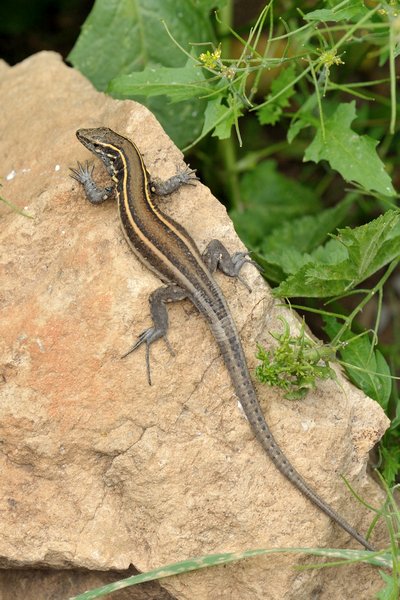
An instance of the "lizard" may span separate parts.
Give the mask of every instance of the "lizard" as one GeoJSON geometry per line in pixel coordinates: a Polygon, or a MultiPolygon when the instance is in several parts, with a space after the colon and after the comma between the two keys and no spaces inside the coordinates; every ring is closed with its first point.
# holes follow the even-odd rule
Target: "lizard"
{"type": "Polygon", "coordinates": [[[217,268],[230,277],[240,278],[240,270],[246,262],[253,263],[247,252],[236,252],[231,255],[219,240],[211,240],[202,254],[186,229],[161,210],[155,200],[155,196],[171,194],[183,185],[195,185],[196,173],[188,167],[164,182],[152,181],[136,144],[108,128],[101,127],[90,129],[79,129],[76,133],[78,140],[90,151],[102,161],[113,183],[105,188],[98,187],[93,178],[94,167],[87,163],[72,170],[71,176],[83,186],[87,199],[93,204],[101,204],[115,193],[123,232],[130,247],[139,260],[159,276],[164,285],[152,292],[149,298],[150,309],[153,325],[140,334],[136,342],[124,355],[125,356],[145,343],[148,380],[151,385],[149,354],[149,347],[162,337],[167,341],[168,320],[167,303],[189,299],[206,320],[218,345],[239,401],[254,433],[266,453],[280,472],[305,496],[344,530],[368,550],[374,551],[373,546],[324,500],[320,497],[295,469],[277,443],[265,419],[252,382],[239,334],[225,298],[214,277],[217,268]]]}

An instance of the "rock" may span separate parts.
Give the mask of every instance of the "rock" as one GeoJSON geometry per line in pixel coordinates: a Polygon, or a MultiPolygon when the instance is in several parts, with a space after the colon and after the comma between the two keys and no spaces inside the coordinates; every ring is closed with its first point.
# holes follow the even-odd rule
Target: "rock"
{"type": "MultiPolygon", "coordinates": [[[[319,511],[279,474],[254,438],[234,396],[230,381],[208,326],[188,301],[171,305],[169,342],[176,352],[173,357],[162,340],[151,348],[153,387],[148,387],[143,347],[121,361],[120,357],[150,323],[148,296],[161,282],[132,255],[121,232],[114,202],[95,207],[86,202],[79,186],[69,176],[68,168],[93,157],[75,139],[76,128],[105,125],[136,141],[152,176],[166,179],[182,164],[182,156],[148,110],[135,102],[115,100],[97,92],[78,72],[64,65],[57,54],[42,52],[3,72],[0,88],[3,119],[0,128],[2,196],[25,210],[31,219],[3,206],[2,244],[0,437],[1,441],[0,550],[3,568],[122,570],[132,565],[141,571],[198,555],[255,548],[298,546],[359,547],[319,511]]],[[[339,476],[344,474],[359,494],[373,504],[379,504],[383,493],[366,473],[367,451],[378,441],[388,424],[380,407],[339,376],[340,383],[324,382],[302,402],[285,401],[274,389],[256,386],[265,415],[281,447],[310,484],[357,528],[365,532],[372,517],[351,496],[339,476]]],[[[332,576],[328,571],[294,573],[292,566],[304,560],[301,556],[279,555],[259,558],[164,580],[163,585],[175,598],[211,598],[243,599],[308,598],[332,576]]],[[[283,315],[295,329],[298,319],[273,301],[268,287],[254,268],[247,265],[242,273],[254,291],[250,294],[241,283],[216,274],[239,327],[251,369],[255,366],[256,340],[270,345],[269,331],[279,329],[278,315],[283,315]]],[[[232,252],[243,248],[223,207],[202,184],[183,188],[163,202],[164,209],[188,229],[202,250],[211,238],[220,238],[232,252]]],[[[336,583],[337,599],[354,589],[353,598],[371,598],[371,589],[379,587],[379,576],[370,567],[367,577],[349,568],[336,583]]],[[[104,170],[96,164],[99,180],[108,181],[104,170]]]]}
{"type": "MultiPolygon", "coordinates": [[[[72,569],[66,570],[44,569],[0,569],[0,600],[18,599],[25,600],[66,600],[87,590],[93,590],[138,573],[132,568],[127,571],[120,572],[81,571],[72,569]]],[[[107,600],[172,600],[172,596],[167,591],[162,589],[158,581],[154,581],[116,591],[103,597],[107,600]]]]}

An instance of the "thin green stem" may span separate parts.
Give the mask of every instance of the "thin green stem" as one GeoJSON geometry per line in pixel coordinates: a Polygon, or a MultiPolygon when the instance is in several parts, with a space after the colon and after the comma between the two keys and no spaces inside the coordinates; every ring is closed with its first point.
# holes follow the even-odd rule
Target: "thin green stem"
{"type": "MultiPolygon", "coordinates": [[[[271,44],[271,40],[273,28],[273,6],[271,1],[268,6],[270,16],[269,29],[269,33],[267,43],[263,55],[263,59],[266,60],[271,44]]],[[[254,83],[250,92],[250,100],[251,102],[257,91],[259,86],[259,82],[261,78],[263,73],[263,69],[259,68],[257,71],[255,76],[254,83]]],[[[261,33],[261,27],[260,30],[261,33]]]]}
{"type": "Polygon", "coordinates": [[[379,10],[380,6],[378,3],[378,5],[361,18],[358,22],[352,25],[340,39],[332,48],[332,50],[336,50],[340,48],[346,41],[350,39],[355,31],[359,28],[375,14],[379,10]]]}
{"type": "Polygon", "coordinates": [[[220,9],[221,19],[217,19],[217,28],[218,38],[222,40],[222,56],[231,56],[231,40],[229,35],[232,30],[231,25],[233,21],[233,0],[228,0],[223,8],[220,9]]]}
{"type": "Polygon", "coordinates": [[[395,50],[396,42],[395,38],[394,25],[393,20],[390,27],[389,44],[389,62],[390,76],[391,84],[390,82],[391,104],[391,116],[389,130],[392,135],[395,133],[396,123],[396,114],[397,110],[396,99],[396,81],[395,58],[395,50]]]}
{"type": "MultiPolygon", "coordinates": [[[[321,309],[317,309],[315,308],[302,305],[299,305],[290,303],[290,308],[298,309],[303,311],[321,315],[322,316],[328,316],[333,317],[339,319],[345,319],[344,315],[340,313],[329,312],[321,309]]],[[[287,306],[286,304],[282,303],[281,306],[287,306]]],[[[330,344],[333,345],[333,343],[330,344]]]]}
{"type": "Polygon", "coordinates": [[[313,65],[309,57],[309,63],[312,77],[314,84],[317,101],[319,113],[319,117],[321,128],[322,139],[324,143],[326,136],[325,131],[325,127],[323,113],[320,93],[318,83],[313,65]]]}
{"type": "MultiPolygon", "coordinates": [[[[229,138],[218,141],[219,152],[223,165],[223,171],[226,175],[226,182],[231,205],[232,208],[239,208],[241,202],[240,198],[238,174],[235,168],[237,158],[236,151],[232,135],[229,138]]],[[[232,30],[233,16],[233,1],[229,0],[221,11],[221,20],[218,19],[218,31],[220,39],[222,39],[222,56],[231,56],[231,40],[229,34],[232,30]]]]}
{"type": "Polygon", "coordinates": [[[28,218],[32,219],[35,218],[31,215],[27,213],[22,209],[21,209],[13,203],[0,196],[0,202],[2,202],[8,206],[15,212],[19,214],[28,218]]]}
{"type": "Polygon", "coordinates": [[[345,318],[342,326],[334,338],[331,342],[333,346],[337,345],[341,338],[343,334],[347,329],[351,330],[351,325],[355,317],[362,311],[364,307],[378,291],[380,289],[381,289],[392,273],[400,261],[400,257],[391,262],[385,273],[374,287],[370,289],[370,290],[353,311],[345,318]]]}
{"type": "Polygon", "coordinates": [[[228,186],[229,195],[231,207],[233,209],[241,209],[242,207],[241,197],[240,193],[238,172],[236,166],[236,150],[231,137],[224,140],[219,140],[219,150],[224,166],[224,171],[226,174],[226,182],[228,186]]]}
{"type": "Polygon", "coordinates": [[[311,66],[308,66],[301,74],[294,79],[277,93],[275,95],[251,110],[259,110],[260,108],[265,106],[273,102],[279,97],[283,94],[289,89],[293,87],[296,83],[305,77],[311,70],[311,66]]]}

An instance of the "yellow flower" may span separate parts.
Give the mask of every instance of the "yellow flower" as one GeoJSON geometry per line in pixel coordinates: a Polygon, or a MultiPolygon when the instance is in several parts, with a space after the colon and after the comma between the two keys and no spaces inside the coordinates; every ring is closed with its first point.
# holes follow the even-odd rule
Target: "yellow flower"
{"type": "Polygon", "coordinates": [[[219,45],[217,49],[212,52],[208,51],[205,53],[200,54],[199,58],[202,63],[203,63],[205,67],[212,69],[214,69],[217,65],[221,56],[221,45],[219,45]]]}
{"type": "Polygon", "coordinates": [[[329,49],[331,50],[322,51],[320,50],[321,54],[319,59],[319,63],[324,66],[328,69],[333,65],[345,64],[337,54],[337,50],[335,49],[329,49]]]}

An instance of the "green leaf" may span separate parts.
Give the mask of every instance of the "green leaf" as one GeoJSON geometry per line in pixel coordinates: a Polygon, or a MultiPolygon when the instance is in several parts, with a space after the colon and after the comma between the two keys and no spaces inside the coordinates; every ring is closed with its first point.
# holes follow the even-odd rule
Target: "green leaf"
{"type": "Polygon", "coordinates": [[[179,148],[183,148],[199,136],[202,128],[204,111],[207,104],[205,101],[193,100],[180,103],[172,103],[164,96],[160,96],[151,98],[135,97],[135,100],[145,105],[155,115],[162,125],[167,134],[179,148]]]}
{"type": "MultiPolygon", "coordinates": [[[[110,81],[119,75],[143,70],[146,66],[159,65],[174,68],[184,65],[187,58],[169,37],[163,23],[164,20],[172,35],[178,43],[190,52],[190,42],[200,42],[213,41],[213,35],[209,19],[209,2],[201,3],[193,0],[180,3],[178,11],[175,0],[96,0],[93,8],[82,28],[81,34],[67,59],[91,80],[97,89],[104,90],[110,81]]],[[[214,7],[220,2],[213,2],[214,7]]]]}
{"type": "Polygon", "coordinates": [[[376,219],[367,224],[353,229],[347,228],[340,231],[339,241],[346,246],[349,256],[349,260],[351,264],[351,273],[354,280],[361,281],[373,274],[383,266],[397,257],[399,257],[400,247],[400,212],[395,210],[390,210],[376,219]]]}
{"type": "Polygon", "coordinates": [[[335,265],[343,262],[348,259],[348,254],[347,250],[343,244],[336,238],[328,240],[326,244],[318,247],[312,254],[313,261],[328,265],[335,265]]]}
{"type": "Polygon", "coordinates": [[[394,196],[395,192],[388,174],[384,169],[384,165],[375,150],[378,142],[365,135],[361,136],[351,129],[350,125],[356,116],[355,101],[345,104],[340,104],[332,115],[325,120],[325,140],[323,136],[323,131],[319,129],[313,141],[306,150],[303,161],[313,161],[317,163],[322,160],[327,160],[333,169],[337,170],[346,181],[356,182],[369,191],[376,191],[387,196],[394,196]]]}
{"type": "Polygon", "coordinates": [[[385,584],[384,588],[379,590],[376,595],[377,600],[394,600],[398,596],[399,588],[399,583],[396,579],[396,575],[379,570],[379,573],[385,584]]]}
{"type": "MultiPolygon", "coordinates": [[[[389,367],[381,352],[372,345],[371,341],[367,335],[354,338],[354,334],[348,330],[342,337],[341,341],[346,341],[346,345],[338,351],[343,362],[347,363],[344,367],[351,381],[367,395],[379,403],[384,410],[387,410],[392,387],[392,381],[389,367]],[[359,368],[352,368],[348,365],[352,365],[359,368]]],[[[337,320],[331,317],[325,317],[325,322],[324,329],[332,340],[340,329],[340,325],[337,320]]]]}
{"type": "Polygon", "coordinates": [[[391,210],[365,225],[352,229],[348,228],[339,230],[339,235],[334,237],[325,250],[319,249],[313,253],[311,261],[303,266],[273,291],[279,296],[329,297],[339,295],[346,291],[351,289],[393,260],[400,257],[400,211],[391,210]]]}
{"type": "Polygon", "coordinates": [[[292,142],[302,129],[309,127],[311,125],[317,123],[313,112],[317,103],[317,97],[315,93],[310,96],[306,100],[293,118],[290,124],[287,134],[287,139],[289,144],[293,143],[292,142]]]}
{"type": "Polygon", "coordinates": [[[244,211],[232,210],[230,214],[240,238],[250,247],[255,248],[260,245],[265,236],[284,221],[317,211],[320,207],[319,201],[314,191],[292,179],[288,178],[277,172],[275,161],[268,160],[258,164],[252,171],[245,174],[240,182],[240,191],[244,206],[244,211]]]}
{"type": "Polygon", "coordinates": [[[336,22],[351,19],[357,16],[361,16],[367,13],[367,10],[361,0],[354,0],[351,2],[347,3],[347,5],[340,9],[319,9],[305,14],[304,19],[308,21],[323,21],[327,22],[331,21],[336,22]]]}
{"type": "Polygon", "coordinates": [[[278,76],[274,79],[271,85],[271,93],[266,98],[266,100],[272,100],[270,103],[263,106],[256,112],[260,123],[262,125],[268,124],[275,125],[282,113],[284,108],[290,105],[289,99],[294,95],[295,91],[294,87],[292,83],[295,78],[295,65],[292,63],[289,67],[281,71],[278,76]],[[274,99],[273,98],[285,88],[288,88],[280,95],[274,99]]]}
{"type": "Polygon", "coordinates": [[[335,230],[347,215],[353,199],[349,196],[335,207],[318,212],[314,216],[307,215],[291,221],[285,222],[265,238],[261,248],[263,257],[266,262],[281,268],[284,273],[289,274],[295,273],[304,265],[314,260],[310,253],[319,247],[326,239],[329,233],[335,230]]]}
{"type": "Polygon", "coordinates": [[[289,144],[293,143],[292,142],[302,130],[310,126],[312,124],[305,119],[305,118],[300,117],[292,120],[287,133],[287,139],[289,144]]]}
{"type": "Polygon", "coordinates": [[[263,276],[269,281],[279,283],[285,278],[285,274],[280,267],[275,266],[265,259],[264,256],[256,251],[252,250],[251,253],[252,258],[256,261],[261,268],[263,276]]]}
{"type": "Polygon", "coordinates": [[[201,135],[204,136],[214,129],[213,137],[217,137],[220,139],[226,139],[230,137],[232,127],[235,123],[237,119],[242,113],[242,105],[238,105],[230,104],[229,106],[225,104],[225,98],[219,95],[208,101],[206,109],[204,114],[205,116],[203,128],[201,135]]]}
{"type": "Polygon", "coordinates": [[[202,135],[203,136],[213,130],[216,125],[224,120],[228,115],[229,110],[227,106],[223,104],[223,97],[219,95],[209,100],[204,114],[204,122],[203,126],[202,135]]]}
{"type": "Polygon", "coordinates": [[[173,68],[160,66],[147,67],[142,71],[119,76],[112,80],[108,86],[107,91],[120,97],[125,96],[129,97],[142,95],[147,97],[165,95],[175,102],[186,100],[193,97],[198,97],[209,93],[212,89],[204,78],[203,73],[201,68],[194,59],[188,59],[184,67],[173,68]]]}
{"type": "Polygon", "coordinates": [[[386,432],[383,442],[380,446],[380,453],[382,464],[380,469],[385,481],[389,487],[395,484],[400,467],[400,441],[399,436],[391,435],[386,432]]]}
{"type": "Polygon", "coordinates": [[[352,364],[360,368],[368,370],[366,372],[357,370],[349,367],[345,367],[351,381],[367,395],[378,402],[386,411],[388,404],[392,386],[391,374],[388,364],[380,351],[376,349],[371,352],[371,344],[368,338],[365,336],[355,340],[354,342],[350,342],[348,346],[340,352],[341,357],[344,362],[352,364]]]}
{"type": "MultiPolygon", "coordinates": [[[[162,21],[164,21],[175,40],[190,53],[193,42],[214,42],[214,36],[209,17],[210,6],[217,7],[225,4],[225,0],[205,1],[189,0],[185,2],[180,2],[178,11],[175,0],[96,0],[93,8],[82,28],[81,35],[67,59],[79,70],[100,90],[105,90],[111,80],[145,69],[149,77],[151,68],[160,66],[173,69],[183,68],[188,58],[170,38],[162,21]]],[[[165,97],[146,98],[141,91],[138,95],[132,94],[131,98],[140,101],[153,111],[168,133],[181,148],[199,136],[201,130],[206,102],[193,98],[171,108],[165,97]]],[[[163,78],[165,71],[158,75],[163,78]]]]}

